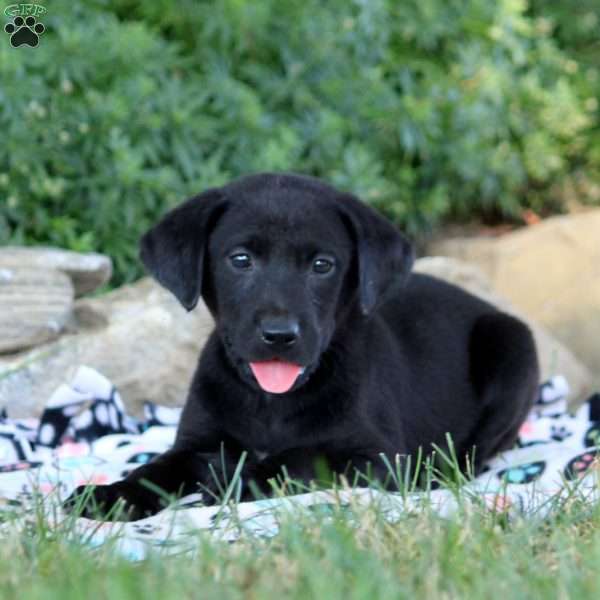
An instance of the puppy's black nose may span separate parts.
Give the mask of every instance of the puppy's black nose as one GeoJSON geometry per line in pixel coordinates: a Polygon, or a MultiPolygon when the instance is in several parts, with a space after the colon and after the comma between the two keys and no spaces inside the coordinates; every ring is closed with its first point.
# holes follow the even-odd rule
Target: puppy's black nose
{"type": "Polygon", "coordinates": [[[291,346],[296,342],[299,336],[299,324],[297,320],[286,317],[272,317],[262,319],[260,326],[260,331],[262,339],[266,344],[274,346],[291,346]]]}

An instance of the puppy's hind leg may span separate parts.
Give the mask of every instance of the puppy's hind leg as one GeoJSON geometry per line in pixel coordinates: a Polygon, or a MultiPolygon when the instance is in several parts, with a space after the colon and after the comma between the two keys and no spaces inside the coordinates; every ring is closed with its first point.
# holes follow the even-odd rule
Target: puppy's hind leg
{"type": "Polygon", "coordinates": [[[539,370],[534,340],[529,328],[521,321],[505,313],[497,312],[481,316],[474,325],[470,339],[470,371],[472,384],[481,402],[480,417],[462,452],[471,456],[474,448],[473,471],[479,472],[484,463],[497,453],[511,448],[516,442],[519,429],[532,406],[539,382],[539,370]]]}

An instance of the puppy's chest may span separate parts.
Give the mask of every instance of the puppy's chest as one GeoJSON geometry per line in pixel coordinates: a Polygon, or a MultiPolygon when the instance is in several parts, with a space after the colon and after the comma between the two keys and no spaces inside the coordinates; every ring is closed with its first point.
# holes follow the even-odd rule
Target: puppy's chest
{"type": "Polygon", "coordinates": [[[234,429],[230,432],[246,450],[254,453],[258,459],[262,460],[266,457],[283,451],[298,444],[298,437],[297,424],[292,423],[278,415],[270,415],[258,414],[237,421],[234,429]]]}

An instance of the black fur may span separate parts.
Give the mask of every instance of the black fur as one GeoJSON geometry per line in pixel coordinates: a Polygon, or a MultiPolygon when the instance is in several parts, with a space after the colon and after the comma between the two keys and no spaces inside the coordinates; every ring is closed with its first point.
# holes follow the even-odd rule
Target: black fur
{"type": "MultiPolygon", "coordinates": [[[[216,328],[204,348],[190,390],[173,449],[131,473],[124,481],[94,489],[92,495],[105,513],[122,497],[134,519],[161,510],[160,496],[143,485],[145,479],[169,493],[192,493],[200,486],[215,490],[214,473],[222,480],[231,476],[243,451],[248,453],[243,472],[243,495],[248,498],[253,490],[269,491],[268,480],[281,474],[283,465],[292,479],[315,480],[320,463],[334,473],[366,472],[383,482],[389,475],[379,454],[414,456],[420,448],[429,453],[432,443],[446,448],[446,432],[450,433],[459,459],[475,454],[475,471],[496,452],[510,447],[532,402],[539,379],[533,338],[525,325],[457,287],[425,275],[409,274],[413,259],[410,243],[387,221],[353,197],[310,177],[262,173],[201,194],[168,213],[141,241],[141,257],[148,270],[190,310],[202,295],[216,321],[216,328]],[[261,391],[249,367],[249,362],[276,358],[306,366],[290,392],[275,395],[261,391]],[[295,344],[265,344],[264,329],[266,323],[298,328],[295,344]],[[234,268],[229,256],[243,251],[254,261],[249,269],[234,268]],[[316,256],[334,260],[335,266],[329,273],[315,273],[312,268],[316,256]]],[[[67,503],[70,507],[82,492],[80,487],[67,503]]]]}

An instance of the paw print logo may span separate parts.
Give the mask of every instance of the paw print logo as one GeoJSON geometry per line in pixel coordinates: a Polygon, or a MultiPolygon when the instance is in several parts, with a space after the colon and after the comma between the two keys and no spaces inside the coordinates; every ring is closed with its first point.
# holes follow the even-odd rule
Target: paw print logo
{"type": "Polygon", "coordinates": [[[21,16],[15,17],[13,23],[7,23],[4,28],[5,32],[10,35],[10,42],[12,46],[16,48],[23,45],[27,45],[31,47],[36,47],[39,42],[39,36],[43,34],[45,30],[45,26],[41,22],[37,22],[36,17],[29,15],[25,19],[21,16]]]}
{"type": "Polygon", "coordinates": [[[498,478],[504,482],[510,484],[526,484],[539,479],[545,470],[546,464],[544,461],[535,461],[537,462],[526,463],[502,470],[497,473],[498,478]]]}
{"type": "Polygon", "coordinates": [[[588,451],[573,458],[567,465],[564,472],[565,478],[568,480],[575,480],[583,477],[593,465],[597,464],[596,461],[600,451],[596,450],[588,450],[588,451]]]}

